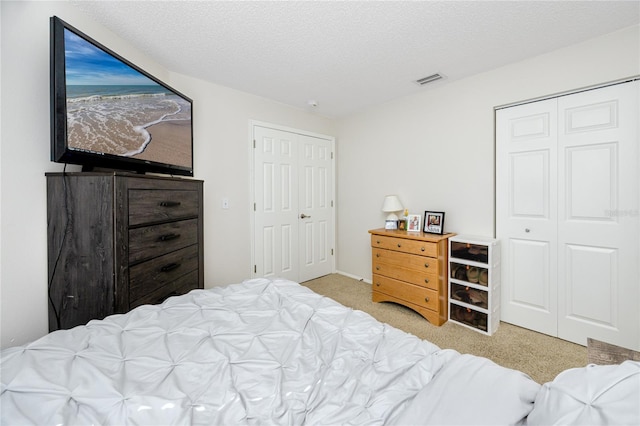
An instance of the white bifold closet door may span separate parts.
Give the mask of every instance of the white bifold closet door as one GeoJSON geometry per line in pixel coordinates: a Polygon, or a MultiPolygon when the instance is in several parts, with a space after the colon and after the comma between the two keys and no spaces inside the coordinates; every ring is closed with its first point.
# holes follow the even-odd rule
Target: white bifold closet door
{"type": "Polygon", "coordinates": [[[502,240],[502,289],[501,320],[584,345],[589,337],[637,350],[640,346],[640,215],[639,210],[640,184],[639,115],[640,82],[633,81],[497,110],[496,115],[496,195],[497,237],[502,240]]]}
{"type": "Polygon", "coordinates": [[[252,277],[284,278],[299,282],[310,280],[334,272],[334,219],[333,148],[334,142],[332,138],[299,133],[257,125],[253,125],[254,197],[254,268],[252,277]]]}

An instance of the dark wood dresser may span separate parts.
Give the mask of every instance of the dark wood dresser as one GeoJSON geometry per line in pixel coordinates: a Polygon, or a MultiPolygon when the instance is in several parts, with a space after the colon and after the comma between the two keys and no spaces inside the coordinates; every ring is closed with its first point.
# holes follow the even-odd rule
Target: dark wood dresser
{"type": "Polygon", "coordinates": [[[49,330],[66,329],[116,313],[124,313],[139,305],[160,303],[169,296],[182,294],[196,288],[203,288],[203,181],[193,179],[149,176],[117,172],[84,172],[80,173],[46,173],[47,188],[49,330]]]}

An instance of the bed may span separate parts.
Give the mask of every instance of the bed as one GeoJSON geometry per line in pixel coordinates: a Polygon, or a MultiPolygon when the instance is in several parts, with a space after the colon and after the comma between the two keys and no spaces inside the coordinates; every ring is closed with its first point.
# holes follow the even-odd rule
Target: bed
{"type": "Polygon", "coordinates": [[[1,424],[99,424],[103,425],[254,424],[298,425],[455,424],[565,424],[574,417],[583,422],[594,407],[599,420],[621,424],[640,424],[639,399],[640,363],[631,361],[615,366],[600,366],[569,373],[568,379],[541,386],[523,373],[498,366],[490,360],[442,348],[375,320],[365,312],[349,309],[294,282],[283,280],[254,279],[224,287],[193,291],[186,295],[173,297],[158,305],[143,305],[123,315],[115,315],[68,330],[55,331],[29,344],[1,351],[1,424]],[[603,374],[593,374],[593,368],[610,368],[603,374]],[[574,388],[586,390],[577,397],[574,388]]]}

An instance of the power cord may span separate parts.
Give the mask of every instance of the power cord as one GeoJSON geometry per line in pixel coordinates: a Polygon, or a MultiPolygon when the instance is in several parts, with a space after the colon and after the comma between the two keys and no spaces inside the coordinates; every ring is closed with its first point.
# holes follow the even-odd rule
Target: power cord
{"type": "Polygon", "coordinates": [[[67,163],[65,163],[62,175],[64,208],[66,221],[63,233],[62,241],[57,253],[55,261],[49,278],[48,289],[48,299],[56,321],[57,329],[61,329],[61,322],[60,313],[54,302],[52,294],[52,288],[54,279],[62,253],[72,221],[72,219],[68,204],[69,204],[68,198],[70,195],[70,190],[67,184],[67,180],[68,176],[66,172],[67,163]]]}

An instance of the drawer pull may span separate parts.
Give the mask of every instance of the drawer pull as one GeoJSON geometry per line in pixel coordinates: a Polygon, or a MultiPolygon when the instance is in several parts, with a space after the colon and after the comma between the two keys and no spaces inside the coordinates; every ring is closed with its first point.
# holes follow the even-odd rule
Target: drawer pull
{"type": "Polygon", "coordinates": [[[424,281],[427,285],[429,283],[429,279],[427,278],[426,277],[424,281]]]}
{"type": "Polygon", "coordinates": [[[179,238],[180,236],[180,234],[171,233],[169,234],[162,235],[157,239],[160,241],[168,241],[179,238]]]}
{"type": "Polygon", "coordinates": [[[181,205],[181,202],[177,201],[161,201],[160,203],[159,201],[159,206],[166,207],[176,207],[181,205]]]}
{"type": "Polygon", "coordinates": [[[397,246],[398,247],[400,248],[401,247],[401,243],[398,243],[397,246]]]}
{"type": "Polygon", "coordinates": [[[429,297],[425,297],[424,301],[425,299],[425,302],[429,303],[428,302],[430,301],[429,297]]]}
{"type": "Polygon", "coordinates": [[[376,257],[380,257],[380,254],[378,253],[376,253],[376,257]]]}
{"type": "Polygon", "coordinates": [[[426,269],[427,268],[429,267],[429,263],[425,263],[424,265],[426,269]]]}
{"type": "Polygon", "coordinates": [[[376,244],[380,244],[380,240],[376,240],[376,244]]]}
{"type": "Polygon", "coordinates": [[[382,285],[378,282],[377,284],[376,282],[376,286],[380,287],[378,286],[382,285]]]}
{"type": "Polygon", "coordinates": [[[380,267],[378,266],[376,266],[376,270],[380,270],[380,267]]]}
{"type": "Polygon", "coordinates": [[[421,249],[419,249],[423,252],[426,250],[425,247],[421,247],[421,249]]]}
{"type": "Polygon", "coordinates": [[[180,263],[175,263],[175,262],[166,265],[160,268],[160,271],[163,272],[169,272],[174,270],[180,267],[180,263]]]}

